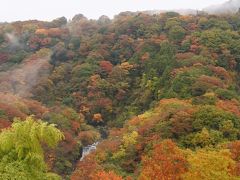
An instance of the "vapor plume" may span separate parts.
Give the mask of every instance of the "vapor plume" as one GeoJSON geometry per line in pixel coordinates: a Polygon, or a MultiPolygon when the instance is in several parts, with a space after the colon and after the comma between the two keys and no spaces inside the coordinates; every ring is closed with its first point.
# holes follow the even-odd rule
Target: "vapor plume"
{"type": "Polygon", "coordinates": [[[12,47],[20,47],[21,45],[19,41],[19,38],[13,33],[6,33],[5,35],[7,39],[12,47]]]}
{"type": "Polygon", "coordinates": [[[30,97],[32,96],[31,92],[33,87],[38,83],[39,79],[43,77],[43,76],[47,76],[49,73],[50,66],[49,62],[50,58],[50,55],[44,57],[33,59],[29,59],[25,60],[22,64],[16,66],[10,70],[5,72],[1,72],[0,75],[0,92],[6,92],[14,94],[23,97],[30,97]]]}

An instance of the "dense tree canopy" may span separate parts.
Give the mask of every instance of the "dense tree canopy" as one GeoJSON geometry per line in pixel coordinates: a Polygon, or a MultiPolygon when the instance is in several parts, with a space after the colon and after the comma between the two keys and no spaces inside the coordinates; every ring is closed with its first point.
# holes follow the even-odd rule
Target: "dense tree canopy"
{"type": "Polygon", "coordinates": [[[199,12],[195,15],[181,15],[175,12],[169,12],[151,15],[147,12],[123,12],[111,19],[103,15],[97,20],[90,20],[78,13],[70,22],[64,16],[49,22],[33,20],[0,24],[0,179],[60,179],[98,179],[201,179],[239,179],[240,162],[239,158],[240,122],[240,87],[239,83],[240,61],[240,19],[239,14],[211,15],[199,12]],[[80,161],[84,147],[99,141],[98,148],[80,161]]]}

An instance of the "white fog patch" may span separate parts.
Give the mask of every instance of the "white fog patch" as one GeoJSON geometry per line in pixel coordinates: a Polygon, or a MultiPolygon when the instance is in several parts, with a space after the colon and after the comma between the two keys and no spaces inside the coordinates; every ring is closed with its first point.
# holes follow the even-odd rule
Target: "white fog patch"
{"type": "Polygon", "coordinates": [[[31,92],[33,87],[38,83],[40,78],[44,76],[48,76],[50,67],[49,61],[50,59],[50,55],[44,57],[33,59],[29,59],[25,60],[22,64],[16,66],[10,70],[5,72],[1,72],[0,75],[0,92],[6,92],[14,94],[23,97],[30,97],[32,96],[31,92]]]}
{"type": "Polygon", "coordinates": [[[13,33],[6,33],[5,35],[7,39],[12,47],[20,47],[21,45],[19,41],[19,38],[13,33]]]}
{"type": "Polygon", "coordinates": [[[238,12],[238,11],[240,7],[240,0],[230,0],[222,4],[211,6],[208,7],[203,10],[211,14],[221,14],[234,13],[238,12]]]}

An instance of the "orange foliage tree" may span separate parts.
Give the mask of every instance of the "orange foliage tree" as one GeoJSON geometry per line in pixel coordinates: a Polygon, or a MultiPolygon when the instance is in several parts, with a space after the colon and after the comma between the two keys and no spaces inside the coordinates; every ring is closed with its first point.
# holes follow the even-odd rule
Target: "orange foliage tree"
{"type": "Polygon", "coordinates": [[[113,65],[112,66],[111,62],[107,61],[103,60],[105,61],[100,61],[99,64],[102,70],[108,73],[110,73],[112,71],[113,65]]]}
{"type": "Polygon", "coordinates": [[[172,180],[176,179],[180,179],[181,174],[182,174],[187,171],[187,161],[184,156],[182,151],[175,145],[175,143],[170,140],[164,140],[159,144],[155,145],[151,157],[144,157],[142,161],[143,163],[142,171],[140,175],[140,180],[157,180],[155,179],[161,180],[172,179],[172,180]]]}
{"type": "Polygon", "coordinates": [[[94,114],[92,120],[96,122],[102,122],[103,121],[102,116],[100,113],[96,113],[98,114],[94,114]]]}
{"type": "Polygon", "coordinates": [[[100,171],[96,173],[97,174],[93,176],[92,180],[123,180],[123,178],[115,174],[114,172],[110,171],[108,172],[104,171],[100,171]]]}
{"type": "Polygon", "coordinates": [[[240,142],[239,140],[237,141],[231,142],[228,146],[228,147],[230,150],[232,159],[238,162],[236,164],[235,171],[236,175],[240,176],[240,142]]]}
{"type": "Polygon", "coordinates": [[[95,160],[91,155],[90,155],[86,157],[85,156],[84,161],[79,161],[77,165],[76,169],[73,173],[70,179],[73,180],[91,180],[94,175],[95,175],[97,171],[101,170],[101,169],[95,160]]]}

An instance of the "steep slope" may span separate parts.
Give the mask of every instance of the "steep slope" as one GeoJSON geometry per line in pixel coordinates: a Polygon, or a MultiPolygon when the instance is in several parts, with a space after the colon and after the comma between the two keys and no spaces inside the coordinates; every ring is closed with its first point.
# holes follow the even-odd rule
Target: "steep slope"
{"type": "Polygon", "coordinates": [[[217,100],[217,99],[214,94],[205,94],[206,98],[216,98],[216,103],[209,105],[196,105],[194,100],[162,99],[155,108],[140,115],[134,117],[126,122],[123,128],[119,129],[112,129],[107,140],[102,141],[95,152],[91,154],[83,161],[79,161],[76,169],[71,178],[73,180],[102,178],[103,174],[109,172],[113,172],[127,179],[162,179],[166,178],[189,179],[206,179],[210,178],[217,179],[224,177],[227,179],[239,178],[238,166],[240,162],[237,158],[239,150],[238,149],[240,141],[235,141],[239,135],[240,119],[240,103],[234,100],[217,100]]]}

